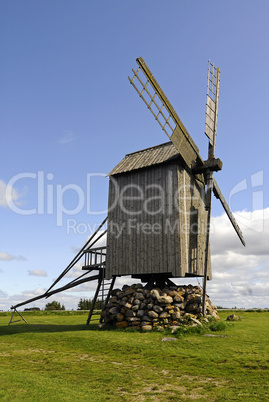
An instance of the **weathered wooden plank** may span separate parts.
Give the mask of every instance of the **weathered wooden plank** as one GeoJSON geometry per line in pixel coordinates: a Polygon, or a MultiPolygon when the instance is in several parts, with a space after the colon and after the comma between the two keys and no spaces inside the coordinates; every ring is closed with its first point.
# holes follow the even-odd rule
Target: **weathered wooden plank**
{"type": "Polygon", "coordinates": [[[174,131],[171,137],[171,140],[179,152],[188,167],[191,168],[192,163],[196,162],[201,161],[200,158],[197,158],[197,152],[191,147],[190,146],[189,142],[187,139],[179,126],[177,126],[174,131]]]}

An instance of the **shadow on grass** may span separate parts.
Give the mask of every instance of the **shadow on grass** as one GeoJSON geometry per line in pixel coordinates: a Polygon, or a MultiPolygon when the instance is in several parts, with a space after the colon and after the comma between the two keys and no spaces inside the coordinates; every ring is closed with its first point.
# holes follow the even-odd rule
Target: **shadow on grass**
{"type": "Polygon", "coordinates": [[[97,324],[90,324],[88,325],[84,324],[76,325],[72,325],[38,324],[12,324],[9,326],[4,327],[4,326],[0,327],[0,336],[7,335],[12,335],[22,333],[44,333],[67,332],[74,332],[86,330],[87,331],[95,331],[100,330],[97,324]]]}

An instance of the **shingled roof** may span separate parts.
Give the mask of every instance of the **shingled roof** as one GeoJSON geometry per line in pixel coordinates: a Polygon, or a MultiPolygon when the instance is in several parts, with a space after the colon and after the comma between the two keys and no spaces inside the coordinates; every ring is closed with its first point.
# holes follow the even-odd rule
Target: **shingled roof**
{"type": "Polygon", "coordinates": [[[177,150],[171,141],[169,142],[148,148],[132,153],[127,154],[122,160],[108,175],[109,176],[117,174],[131,171],[166,162],[180,156],[179,152],[177,150]]]}

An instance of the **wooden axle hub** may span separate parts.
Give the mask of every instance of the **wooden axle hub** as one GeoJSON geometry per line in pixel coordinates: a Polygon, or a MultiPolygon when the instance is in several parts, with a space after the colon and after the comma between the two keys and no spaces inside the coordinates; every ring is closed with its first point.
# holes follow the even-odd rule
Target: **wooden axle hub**
{"type": "Polygon", "coordinates": [[[197,174],[205,173],[209,171],[217,171],[221,170],[223,165],[222,161],[218,158],[217,159],[213,158],[209,158],[211,159],[206,160],[203,165],[197,164],[197,163],[192,166],[192,173],[196,175],[197,174]]]}

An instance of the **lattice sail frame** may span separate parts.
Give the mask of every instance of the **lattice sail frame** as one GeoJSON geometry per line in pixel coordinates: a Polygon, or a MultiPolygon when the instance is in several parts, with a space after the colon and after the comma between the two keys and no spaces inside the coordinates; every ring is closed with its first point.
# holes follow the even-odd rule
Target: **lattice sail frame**
{"type": "Polygon", "coordinates": [[[218,110],[219,96],[220,78],[220,69],[213,64],[209,59],[208,72],[207,97],[206,108],[206,114],[205,133],[209,139],[210,145],[215,149],[216,137],[217,126],[218,110]]]}
{"type": "Polygon", "coordinates": [[[151,72],[142,58],[142,57],[135,60],[139,66],[137,70],[132,69],[134,75],[132,79],[128,77],[129,80],[158,122],[163,130],[179,151],[187,165],[191,168],[192,162],[198,162],[203,163],[202,159],[199,154],[199,150],[185,127],[164,93],[151,72]]]}
{"type": "Polygon", "coordinates": [[[134,75],[132,79],[128,78],[130,82],[134,87],[140,96],[146,104],[148,108],[152,113],[160,125],[162,129],[170,140],[177,124],[169,110],[165,105],[160,97],[154,88],[148,77],[142,75],[143,71],[139,65],[137,71],[132,69],[134,75]],[[141,90],[139,90],[139,83],[141,86],[141,90]],[[146,81],[142,79],[146,77],[146,81]],[[138,83],[135,83],[137,79],[138,83]]]}

